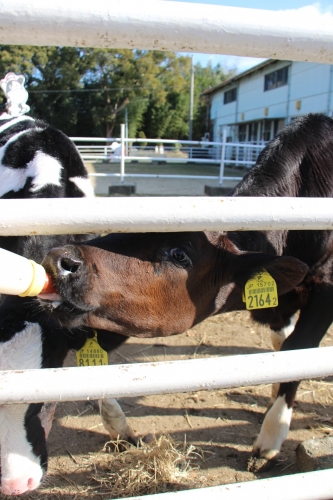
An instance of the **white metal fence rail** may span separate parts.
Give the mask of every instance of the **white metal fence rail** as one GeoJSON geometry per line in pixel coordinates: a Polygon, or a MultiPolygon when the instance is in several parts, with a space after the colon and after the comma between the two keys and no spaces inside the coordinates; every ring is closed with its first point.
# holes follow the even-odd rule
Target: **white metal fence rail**
{"type": "Polygon", "coordinates": [[[206,197],[167,197],[129,198],[58,199],[0,200],[0,236],[10,236],[30,234],[58,234],[110,232],[163,232],[217,230],[237,230],[328,229],[333,230],[333,200],[326,198],[269,198],[265,197],[251,198],[232,197],[228,198],[206,197]]]}
{"type": "Polygon", "coordinates": [[[245,355],[178,361],[143,363],[110,366],[55,369],[44,369],[42,378],[39,370],[15,371],[0,371],[0,403],[4,404],[83,400],[126,397],[217,389],[281,382],[286,382],[308,378],[324,377],[333,374],[332,360],[333,356],[333,346],[319,349],[312,349],[245,355]]]}
{"type": "Polygon", "coordinates": [[[229,7],[148,0],[141,2],[130,0],[109,4],[102,0],[74,0],[67,2],[56,0],[49,2],[42,0],[33,0],[28,4],[23,0],[0,1],[1,23],[0,44],[11,44],[42,45],[114,48],[131,48],[224,54],[327,63],[333,64],[332,44],[333,40],[332,22],[330,15],[309,17],[298,10],[292,11],[287,14],[283,11],[272,11],[229,7]]]}
{"type": "Polygon", "coordinates": [[[333,496],[332,470],[321,470],[323,471],[312,472],[259,480],[198,489],[144,496],[127,498],[130,500],[170,500],[201,500],[206,498],[210,500],[237,500],[252,499],[256,498],[260,500],[302,500],[331,500],[333,496]]]}

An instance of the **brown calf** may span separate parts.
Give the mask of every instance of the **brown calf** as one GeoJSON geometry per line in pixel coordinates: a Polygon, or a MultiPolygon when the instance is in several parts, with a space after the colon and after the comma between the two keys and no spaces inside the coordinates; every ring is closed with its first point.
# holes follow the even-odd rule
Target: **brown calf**
{"type": "MultiPolygon", "coordinates": [[[[265,269],[276,281],[279,298],[279,306],[252,311],[253,319],[271,326],[274,348],[287,350],[317,346],[333,320],[333,240],[331,231],[254,231],[250,232],[210,232],[109,235],[79,246],[73,245],[52,250],[43,261],[47,271],[53,275],[59,295],[58,301],[43,304],[54,318],[69,327],[84,325],[107,330],[126,336],[149,337],[173,335],[184,331],[209,316],[225,312],[244,309],[242,294],[247,280],[265,269]],[[295,326],[294,315],[298,310],[300,314],[295,326]]],[[[321,115],[308,115],[285,127],[260,155],[256,165],[233,191],[232,196],[286,196],[333,197],[333,120],[321,115]]],[[[274,392],[274,403],[265,418],[261,432],[254,446],[255,453],[267,459],[276,457],[289,429],[293,403],[298,383],[282,383],[274,392]]]]}

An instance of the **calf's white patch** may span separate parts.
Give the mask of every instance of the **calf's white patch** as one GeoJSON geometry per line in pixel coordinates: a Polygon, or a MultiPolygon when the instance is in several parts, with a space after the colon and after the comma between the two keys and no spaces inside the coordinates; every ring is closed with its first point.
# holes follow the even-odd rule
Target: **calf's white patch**
{"type": "MultiPolygon", "coordinates": [[[[34,119],[28,116],[18,116],[18,117],[10,121],[6,121],[3,125],[0,126],[0,133],[13,126],[20,122],[29,120],[30,121],[34,121],[34,119]]],[[[8,116],[10,116],[9,114],[8,116]]]]}
{"type": "Polygon", "coordinates": [[[283,442],[286,438],[289,430],[292,414],[292,408],[288,408],[285,400],[285,396],[279,396],[276,400],[271,408],[267,413],[263,422],[260,433],[254,444],[253,450],[256,452],[260,451],[260,456],[269,460],[278,455],[283,442]]]}
{"type": "Polygon", "coordinates": [[[36,323],[29,323],[27,322],[24,329],[20,332],[16,333],[10,340],[0,343],[0,370],[31,369],[37,369],[41,367],[42,359],[42,335],[40,326],[36,323]]]}
{"type": "MultiPolygon", "coordinates": [[[[17,405],[0,405],[0,437],[1,459],[1,476],[2,492],[8,495],[21,494],[29,490],[37,488],[40,483],[43,473],[39,458],[34,455],[32,448],[26,437],[26,430],[24,426],[24,420],[28,405],[24,404],[17,405]]],[[[39,324],[26,322],[24,330],[15,334],[9,341],[0,343],[0,370],[31,369],[37,369],[41,367],[42,359],[42,333],[39,324]]]]}
{"type": "Polygon", "coordinates": [[[83,193],[85,197],[94,197],[94,190],[89,178],[86,178],[77,176],[75,177],[71,177],[70,176],[69,181],[73,182],[83,193]]]}

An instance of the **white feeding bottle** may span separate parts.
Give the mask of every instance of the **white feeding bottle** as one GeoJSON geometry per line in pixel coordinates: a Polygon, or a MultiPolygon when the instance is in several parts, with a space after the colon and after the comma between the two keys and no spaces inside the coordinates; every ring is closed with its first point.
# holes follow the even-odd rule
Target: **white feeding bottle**
{"type": "Polygon", "coordinates": [[[47,294],[56,293],[51,277],[48,275],[43,267],[35,262],[19,255],[0,248],[0,294],[17,295],[24,297],[33,297],[43,293],[47,294]]]}

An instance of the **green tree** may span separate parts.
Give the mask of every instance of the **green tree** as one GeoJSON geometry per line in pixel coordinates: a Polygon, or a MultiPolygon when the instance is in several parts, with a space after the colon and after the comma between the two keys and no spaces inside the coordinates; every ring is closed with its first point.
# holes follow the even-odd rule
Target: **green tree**
{"type": "MultiPolygon", "coordinates": [[[[125,111],[128,118],[130,136],[134,137],[139,134],[143,137],[188,139],[189,119],[191,58],[178,55],[172,52],[133,50],[116,50],[63,47],[0,46],[0,77],[11,71],[24,74],[26,78],[26,87],[29,93],[29,104],[32,116],[43,119],[69,135],[119,137],[121,123],[125,121],[125,111]]],[[[195,139],[199,139],[206,130],[206,105],[200,97],[202,91],[221,82],[228,76],[220,66],[206,68],[196,65],[195,70],[194,114],[193,130],[195,139]]]]}
{"type": "Polygon", "coordinates": [[[195,69],[194,82],[195,80],[194,93],[194,107],[193,130],[193,139],[200,140],[209,129],[209,107],[207,101],[200,96],[202,92],[207,89],[215,86],[229,78],[230,78],[234,75],[234,71],[227,72],[219,65],[213,67],[209,63],[206,67],[202,67],[201,64],[196,64],[195,69]]]}
{"type": "Polygon", "coordinates": [[[41,50],[36,50],[32,60],[34,64],[36,76],[28,89],[29,93],[32,111],[36,117],[44,119],[54,126],[61,129],[68,134],[74,134],[77,128],[78,113],[77,104],[77,97],[80,90],[83,89],[82,79],[88,68],[84,53],[81,49],[70,47],[42,47],[41,50]]]}
{"type": "Polygon", "coordinates": [[[18,46],[0,46],[0,74],[4,76],[7,72],[12,71],[23,74],[26,78],[26,87],[29,93],[29,99],[28,103],[31,109],[31,115],[44,120],[70,134],[75,130],[77,122],[76,90],[82,88],[81,80],[87,69],[85,63],[84,54],[79,48],[65,47],[40,47],[18,46]]]}
{"type": "Polygon", "coordinates": [[[164,61],[159,66],[159,73],[157,76],[160,85],[157,91],[151,93],[148,106],[144,118],[144,131],[147,137],[154,138],[172,137],[178,139],[187,137],[188,132],[189,110],[189,93],[190,79],[191,59],[188,57],[178,56],[174,53],[166,52],[164,61]]]}
{"type": "Polygon", "coordinates": [[[136,133],[142,122],[143,115],[148,105],[148,99],[151,94],[162,96],[163,90],[158,75],[160,71],[160,66],[163,62],[163,53],[155,51],[88,49],[85,56],[89,59],[90,67],[83,79],[84,87],[88,92],[82,99],[81,112],[86,113],[100,131],[104,130],[103,136],[110,137],[119,131],[115,127],[120,124],[119,119],[123,118],[125,107],[127,107],[130,123],[130,131],[136,133]]]}

